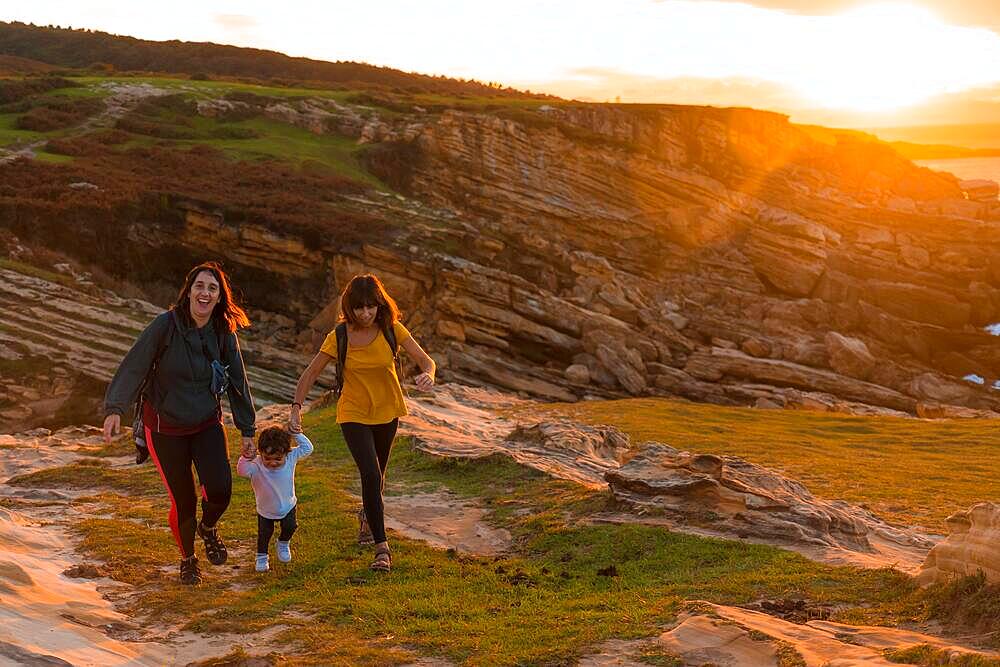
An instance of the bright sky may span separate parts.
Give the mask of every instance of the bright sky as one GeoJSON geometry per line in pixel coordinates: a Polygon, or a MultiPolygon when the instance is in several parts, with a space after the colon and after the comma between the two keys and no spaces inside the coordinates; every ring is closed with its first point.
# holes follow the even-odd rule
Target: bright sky
{"type": "Polygon", "coordinates": [[[839,113],[843,117],[902,117],[908,111],[942,96],[1000,104],[1000,8],[1000,0],[914,0],[890,3],[855,0],[747,1],[677,0],[366,0],[211,1],[177,0],[165,4],[87,0],[36,0],[0,7],[0,19],[89,28],[159,40],[211,41],[268,49],[325,60],[355,60],[413,71],[492,81],[578,99],[742,105],[783,110],[806,122],[839,113]],[[956,3],[967,7],[963,15],[947,9],[956,3]]]}

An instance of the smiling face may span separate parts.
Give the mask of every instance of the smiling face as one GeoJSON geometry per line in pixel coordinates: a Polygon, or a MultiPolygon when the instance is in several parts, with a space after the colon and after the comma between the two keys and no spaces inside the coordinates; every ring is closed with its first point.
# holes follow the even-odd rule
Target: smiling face
{"type": "Polygon", "coordinates": [[[354,314],[359,326],[362,327],[366,327],[370,326],[375,322],[378,311],[378,305],[373,303],[365,303],[353,309],[354,314]]]}
{"type": "Polygon", "coordinates": [[[269,452],[261,451],[260,454],[261,461],[266,468],[273,469],[277,469],[282,467],[285,462],[287,454],[284,452],[269,452]]]}
{"type": "Polygon", "coordinates": [[[219,302],[221,293],[219,282],[210,271],[200,271],[192,284],[189,296],[190,313],[195,322],[202,326],[209,320],[215,307],[219,302]]]}

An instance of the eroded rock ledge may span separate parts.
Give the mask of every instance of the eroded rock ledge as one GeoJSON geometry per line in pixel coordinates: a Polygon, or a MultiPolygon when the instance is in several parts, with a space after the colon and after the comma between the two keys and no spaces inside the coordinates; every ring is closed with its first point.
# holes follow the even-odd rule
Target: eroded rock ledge
{"type": "Polygon", "coordinates": [[[868,511],[845,502],[816,498],[799,482],[735,457],[691,454],[657,442],[634,443],[616,428],[523,417],[519,423],[501,416],[520,402],[501,393],[446,384],[427,396],[410,396],[411,414],[401,422],[401,433],[408,434],[419,449],[441,457],[478,458],[499,453],[558,478],[571,480],[595,489],[607,488],[628,511],[594,518],[603,521],[656,523],[672,529],[778,545],[826,562],[874,567],[890,566],[915,573],[935,540],[914,530],[891,526],[868,511]]]}

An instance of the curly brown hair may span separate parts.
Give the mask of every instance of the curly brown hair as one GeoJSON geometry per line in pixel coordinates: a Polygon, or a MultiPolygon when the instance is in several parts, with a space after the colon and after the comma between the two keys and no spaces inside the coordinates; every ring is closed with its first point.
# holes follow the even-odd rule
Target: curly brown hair
{"type": "Polygon", "coordinates": [[[261,430],[258,436],[258,441],[257,446],[260,451],[269,455],[282,454],[286,454],[291,451],[291,436],[287,430],[279,426],[273,425],[261,430]]]}

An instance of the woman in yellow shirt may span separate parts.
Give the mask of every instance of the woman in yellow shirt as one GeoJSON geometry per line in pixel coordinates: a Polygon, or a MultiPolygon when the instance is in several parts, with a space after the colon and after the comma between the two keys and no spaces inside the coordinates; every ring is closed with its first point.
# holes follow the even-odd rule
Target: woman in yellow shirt
{"type": "Polygon", "coordinates": [[[360,473],[364,508],[359,515],[361,525],[359,543],[375,543],[376,553],[370,568],[379,571],[390,571],[391,557],[385,534],[382,492],[389,455],[400,417],[408,414],[394,363],[398,351],[390,349],[389,330],[393,333],[397,345],[403,348],[423,371],[413,379],[418,388],[426,390],[434,384],[436,366],[399,320],[399,309],[376,276],[366,274],[353,277],[341,294],[341,325],[330,332],[319,351],[299,379],[290,413],[290,424],[293,431],[301,430],[300,407],[320,373],[333,360],[338,358],[338,332],[346,332],[347,344],[345,365],[340,371],[343,383],[337,405],[337,420],[360,473]]]}

